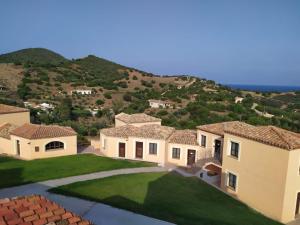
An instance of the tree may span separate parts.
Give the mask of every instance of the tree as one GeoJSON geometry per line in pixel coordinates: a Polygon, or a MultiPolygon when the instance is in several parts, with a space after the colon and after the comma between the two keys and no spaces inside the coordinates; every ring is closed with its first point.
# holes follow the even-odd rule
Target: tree
{"type": "Polygon", "coordinates": [[[104,100],[100,99],[97,99],[96,102],[97,105],[103,105],[105,103],[104,100]]]}

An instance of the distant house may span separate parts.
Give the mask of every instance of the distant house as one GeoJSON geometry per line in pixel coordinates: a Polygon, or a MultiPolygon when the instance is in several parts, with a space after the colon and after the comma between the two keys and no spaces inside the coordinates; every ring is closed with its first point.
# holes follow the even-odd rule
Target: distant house
{"type": "Polygon", "coordinates": [[[83,90],[73,90],[71,91],[71,95],[74,94],[89,95],[93,94],[92,93],[92,90],[85,90],[81,89],[83,90]]]}
{"type": "Polygon", "coordinates": [[[71,127],[67,127],[55,125],[48,125],[50,126],[43,125],[31,124],[29,110],[24,108],[0,104],[0,154],[6,154],[29,160],[34,159],[60,156],[77,154],[77,134],[71,127]]]}
{"type": "Polygon", "coordinates": [[[42,103],[36,106],[38,107],[35,108],[40,108],[41,110],[46,111],[54,109],[54,106],[52,104],[46,103],[42,103]]]}
{"type": "Polygon", "coordinates": [[[235,103],[237,104],[238,103],[242,103],[242,102],[244,98],[242,97],[235,97],[235,103]]]}
{"type": "Polygon", "coordinates": [[[151,108],[167,108],[171,106],[171,104],[169,102],[160,100],[151,99],[149,100],[148,101],[151,108]]]}

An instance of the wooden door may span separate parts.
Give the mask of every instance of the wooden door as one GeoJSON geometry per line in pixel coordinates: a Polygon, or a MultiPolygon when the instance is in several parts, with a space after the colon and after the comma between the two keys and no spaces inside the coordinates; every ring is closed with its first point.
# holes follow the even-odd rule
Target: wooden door
{"type": "Polygon", "coordinates": [[[136,158],[143,158],[143,142],[136,142],[136,158]]]}
{"type": "Polygon", "coordinates": [[[192,165],[195,163],[196,155],[196,151],[194,150],[188,150],[187,159],[187,165],[191,166],[192,165]]]}
{"type": "Polygon", "coordinates": [[[298,193],[297,196],[296,202],[296,206],[295,215],[298,215],[299,214],[300,204],[300,193],[298,193]]]}
{"type": "Polygon", "coordinates": [[[125,157],[125,143],[119,143],[119,157],[125,157]]]}
{"type": "Polygon", "coordinates": [[[19,154],[20,156],[20,142],[18,139],[16,142],[16,148],[17,152],[16,150],[18,156],[19,154]]]}

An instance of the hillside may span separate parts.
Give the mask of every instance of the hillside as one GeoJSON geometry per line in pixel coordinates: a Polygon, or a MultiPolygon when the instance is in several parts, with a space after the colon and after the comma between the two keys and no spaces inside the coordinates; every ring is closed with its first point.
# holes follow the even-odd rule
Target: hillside
{"type": "Polygon", "coordinates": [[[58,65],[67,61],[64,57],[54,52],[47,49],[41,48],[31,48],[27,49],[24,49],[17,51],[1,55],[0,56],[0,63],[14,63],[19,64],[23,63],[23,64],[27,63],[42,64],[44,65],[49,64],[58,65]]]}
{"type": "Polygon", "coordinates": [[[110,126],[113,121],[113,115],[122,111],[129,113],[144,112],[162,118],[163,124],[181,128],[195,128],[197,125],[222,121],[239,120],[258,125],[274,125],[295,131],[300,131],[300,93],[263,93],[233,90],[209,80],[192,76],[158,76],[90,55],[81,59],[69,60],[51,51],[44,49],[29,49],[6,54],[0,56],[0,68],[1,102],[22,105],[25,100],[32,108],[32,120],[37,123],[56,123],[70,125],[83,135],[95,135],[99,128],[110,126]],[[148,99],[163,100],[169,104],[169,108],[149,108],[148,99]],[[56,109],[44,111],[35,106],[44,102],[52,104],[56,109]],[[89,90],[93,93],[88,95],[70,94],[77,90],[89,90]],[[235,97],[243,97],[242,103],[235,104],[235,97]]]}

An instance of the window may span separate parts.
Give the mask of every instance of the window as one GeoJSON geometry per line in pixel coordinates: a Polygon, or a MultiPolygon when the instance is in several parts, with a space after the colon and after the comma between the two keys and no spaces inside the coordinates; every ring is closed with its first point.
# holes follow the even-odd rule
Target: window
{"type": "Polygon", "coordinates": [[[206,147],[206,136],[205,135],[201,135],[201,145],[202,147],[206,147]]]}
{"type": "Polygon", "coordinates": [[[157,155],[157,143],[149,143],[149,154],[156,155],[157,155]]]}
{"type": "Polygon", "coordinates": [[[64,143],[58,141],[54,141],[49,143],[45,146],[45,150],[47,151],[50,150],[63,149],[64,147],[64,143]]]}
{"type": "Polygon", "coordinates": [[[228,173],[228,186],[233,189],[236,190],[236,188],[237,176],[231,173],[228,173]]]}
{"type": "Polygon", "coordinates": [[[230,155],[237,158],[239,157],[239,144],[234,142],[231,142],[231,146],[230,155]]]}
{"type": "Polygon", "coordinates": [[[35,152],[39,152],[39,146],[35,146],[35,152]]]}
{"type": "Polygon", "coordinates": [[[172,151],[172,158],[177,159],[181,158],[180,157],[180,148],[173,148],[172,151]]]}

